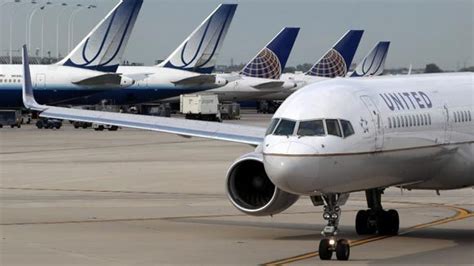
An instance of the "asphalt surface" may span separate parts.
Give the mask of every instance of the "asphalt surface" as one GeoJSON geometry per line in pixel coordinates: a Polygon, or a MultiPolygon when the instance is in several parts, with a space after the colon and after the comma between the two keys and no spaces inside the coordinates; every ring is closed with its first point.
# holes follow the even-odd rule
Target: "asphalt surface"
{"type": "MultiPolygon", "coordinates": [[[[39,130],[31,126],[15,129],[5,128],[0,130],[0,265],[137,265],[182,264],[341,264],[335,260],[321,263],[316,252],[324,222],[321,207],[313,207],[308,198],[302,198],[292,207],[283,213],[272,217],[249,217],[237,211],[228,201],[224,190],[226,170],[239,155],[252,151],[251,146],[199,139],[187,139],[177,136],[136,130],[122,129],[117,132],[96,132],[90,129],[74,129],[68,125],[59,130],[39,130]]],[[[355,192],[344,207],[341,222],[341,235],[351,240],[351,261],[341,263],[362,265],[373,264],[474,264],[474,219],[470,213],[474,204],[473,190],[442,191],[439,197],[432,191],[402,191],[389,188],[384,196],[384,207],[397,209],[400,213],[401,227],[399,236],[382,238],[376,236],[362,237],[355,234],[354,221],[357,210],[365,209],[364,194],[355,192]]],[[[252,114],[235,123],[265,125],[270,117],[252,114]]]]}

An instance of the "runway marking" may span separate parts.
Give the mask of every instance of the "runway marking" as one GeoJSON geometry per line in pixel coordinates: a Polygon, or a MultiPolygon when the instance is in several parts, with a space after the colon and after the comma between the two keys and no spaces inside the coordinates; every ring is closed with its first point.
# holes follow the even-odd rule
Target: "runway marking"
{"type": "Polygon", "coordinates": [[[174,195],[178,196],[182,195],[193,196],[201,196],[216,197],[223,198],[226,196],[222,194],[208,194],[200,193],[202,194],[194,193],[188,193],[166,192],[142,191],[136,191],[114,190],[104,190],[82,189],[72,189],[50,188],[43,188],[21,187],[0,187],[0,190],[14,190],[37,191],[48,191],[71,192],[75,192],[98,193],[110,193],[133,194],[138,194],[161,195],[174,195]]]}
{"type": "MultiPolygon", "coordinates": [[[[438,207],[447,208],[455,211],[456,213],[452,216],[429,222],[416,225],[408,228],[402,232],[397,235],[391,236],[373,236],[357,240],[349,241],[351,247],[358,246],[373,242],[378,241],[389,238],[407,234],[414,231],[443,224],[460,220],[465,219],[470,217],[474,217],[474,213],[466,209],[455,206],[439,204],[432,204],[412,203],[408,204],[415,204],[426,205],[434,207],[438,207]]],[[[320,254],[316,251],[317,252],[310,252],[295,256],[274,261],[262,264],[262,265],[271,266],[282,265],[301,261],[316,257],[320,254]]],[[[409,203],[407,202],[395,202],[398,203],[409,203]]]]}

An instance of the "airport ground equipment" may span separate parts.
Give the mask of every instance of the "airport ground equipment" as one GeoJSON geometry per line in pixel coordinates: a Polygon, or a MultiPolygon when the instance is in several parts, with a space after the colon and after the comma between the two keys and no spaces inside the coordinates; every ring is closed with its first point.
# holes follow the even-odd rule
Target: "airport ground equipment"
{"type": "Polygon", "coordinates": [[[93,122],[92,127],[95,131],[101,131],[105,130],[112,131],[116,131],[120,128],[118,126],[108,125],[94,123],[93,122]]]}
{"type": "Polygon", "coordinates": [[[218,96],[214,94],[190,94],[186,95],[180,95],[180,112],[184,114],[187,119],[197,120],[214,121],[220,121],[219,104],[218,96]]]}
{"type": "Polygon", "coordinates": [[[241,116],[240,115],[241,111],[241,107],[240,104],[236,103],[224,103],[219,105],[219,109],[220,115],[222,120],[240,120],[241,116]]]}
{"type": "Polygon", "coordinates": [[[12,128],[16,127],[20,129],[22,122],[22,114],[20,110],[0,110],[0,128],[1,128],[5,126],[9,126],[12,128]]]}
{"type": "Polygon", "coordinates": [[[45,118],[41,118],[37,120],[36,125],[38,129],[60,129],[62,126],[62,120],[57,119],[45,118]]]}

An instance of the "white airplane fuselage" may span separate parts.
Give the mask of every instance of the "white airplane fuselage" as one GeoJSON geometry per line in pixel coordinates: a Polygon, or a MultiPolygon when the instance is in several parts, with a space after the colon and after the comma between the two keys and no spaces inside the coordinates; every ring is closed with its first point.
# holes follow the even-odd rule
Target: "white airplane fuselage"
{"type": "MultiPolygon", "coordinates": [[[[327,80],[330,78],[317,77],[301,74],[283,74],[279,80],[264,79],[241,76],[237,79],[230,82],[224,86],[206,91],[205,93],[217,94],[220,101],[236,101],[259,100],[283,101],[293,93],[298,90],[307,85],[318,82],[327,80]],[[259,88],[257,85],[268,82],[274,82],[276,81],[280,81],[284,82],[282,86],[269,87],[265,88],[259,88]]],[[[222,77],[227,78],[229,74],[223,74],[222,77]]]]}
{"type": "MultiPolygon", "coordinates": [[[[31,70],[32,80],[36,96],[39,102],[52,104],[59,103],[67,99],[73,99],[88,96],[100,92],[112,89],[118,89],[132,85],[133,80],[122,77],[120,83],[115,86],[83,86],[74,83],[107,74],[103,72],[66,66],[51,64],[53,65],[32,65],[31,70]]],[[[23,77],[22,70],[22,65],[0,65],[0,108],[19,108],[23,107],[21,95],[22,81],[23,77]]]]}
{"type": "Polygon", "coordinates": [[[474,90],[473,73],[460,73],[458,74],[431,74],[396,77],[378,77],[351,79],[339,78],[332,80],[313,84],[297,91],[284,102],[274,116],[274,119],[284,119],[296,122],[295,131],[287,136],[267,135],[262,146],[264,167],[271,181],[282,190],[299,195],[313,195],[321,193],[340,193],[364,190],[372,188],[395,186],[419,189],[455,189],[474,185],[474,90]],[[350,121],[355,133],[347,137],[342,137],[328,134],[327,127],[324,136],[298,136],[297,131],[299,121],[320,120],[337,119],[350,121]]]}
{"type": "MultiPolygon", "coordinates": [[[[80,81],[108,74],[108,73],[73,67],[51,64],[53,65],[31,65],[31,72],[36,98],[41,103],[53,105],[57,104],[68,105],[88,105],[99,104],[103,99],[115,104],[131,104],[145,102],[150,102],[183,94],[202,91],[224,85],[222,80],[218,80],[215,84],[199,84],[195,86],[187,86],[177,85],[172,82],[201,75],[198,73],[176,69],[153,66],[149,67],[135,66],[120,66],[117,71],[117,76],[121,79],[118,85],[107,85],[87,86],[75,84],[80,81]]],[[[0,108],[23,108],[21,96],[22,65],[0,65],[0,108]]]]}

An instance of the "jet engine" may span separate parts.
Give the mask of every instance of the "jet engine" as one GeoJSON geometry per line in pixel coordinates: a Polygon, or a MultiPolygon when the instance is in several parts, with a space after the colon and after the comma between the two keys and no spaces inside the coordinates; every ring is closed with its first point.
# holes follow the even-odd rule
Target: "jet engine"
{"type": "Polygon", "coordinates": [[[262,153],[253,152],[245,155],[238,159],[230,168],[227,174],[227,193],[230,200],[235,207],[246,214],[256,216],[264,216],[276,214],[285,210],[295,203],[300,196],[291,194],[281,190],[274,185],[266,173],[264,167],[262,153]]]}

